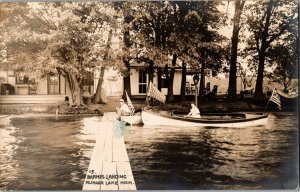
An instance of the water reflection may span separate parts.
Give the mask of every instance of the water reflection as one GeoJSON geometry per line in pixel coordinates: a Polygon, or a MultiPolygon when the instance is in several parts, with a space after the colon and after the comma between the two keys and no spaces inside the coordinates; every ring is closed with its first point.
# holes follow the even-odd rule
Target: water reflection
{"type": "Polygon", "coordinates": [[[25,190],[36,190],[75,189],[80,190],[85,177],[85,172],[88,167],[91,154],[95,140],[95,134],[97,130],[96,122],[99,122],[99,118],[86,118],[66,116],[64,117],[38,116],[40,117],[33,117],[11,118],[11,123],[7,126],[2,126],[0,129],[1,142],[0,165],[1,174],[0,175],[0,189],[25,190]]]}
{"type": "Polygon", "coordinates": [[[271,115],[267,126],[252,127],[244,128],[201,128],[157,127],[153,128],[133,127],[127,131],[125,137],[132,168],[138,189],[258,189],[289,188],[294,187],[297,180],[296,171],[291,167],[297,164],[297,144],[298,132],[296,123],[296,119],[294,115],[284,115],[279,117],[271,115]]]}
{"type": "Polygon", "coordinates": [[[19,166],[17,162],[12,158],[15,150],[19,147],[11,144],[21,142],[19,138],[19,140],[13,136],[11,136],[15,133],[16,129],[16,128],[6,124],[2,123],[1,122],[0,129],[0,179],[0,189],[4,187],[10,182],[7,181],[17,179],[18,171],[17,167],[19,166]],[[8,174],[4,175],[5,171],[6,170],[10,170],[9,173],[11,174],[8,174]],[[1,154],[6,154],[5,156],[1,154]]]}

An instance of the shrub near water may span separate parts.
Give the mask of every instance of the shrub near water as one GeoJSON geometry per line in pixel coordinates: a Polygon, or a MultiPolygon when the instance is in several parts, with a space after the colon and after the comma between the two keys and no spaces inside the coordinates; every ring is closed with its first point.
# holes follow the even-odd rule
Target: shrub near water
{"type": "Polygon", "coordinates": [[[39,114],[43,113],[44,114],[55,114],[57,109],[58,110],[58,114],[92,114],[103,115],[103,113],[102,106],[98,104],[85,105],[81,106],[74,106],[70,107],[63,104],[60,105],[56,104],[3,104],[1,105],[0,106],[0,114],[6,114],[4,115],[15,114],[29,114],[27,113],[39,114]]]}
{"type": "Polygon", "coordinates": [[[57,107],[58,113],[61,114],[92,114],[103,115],[102,105],[97,104],[93,104],[77,106],[70,106],[63,104],[58,106],[57,107]]]}

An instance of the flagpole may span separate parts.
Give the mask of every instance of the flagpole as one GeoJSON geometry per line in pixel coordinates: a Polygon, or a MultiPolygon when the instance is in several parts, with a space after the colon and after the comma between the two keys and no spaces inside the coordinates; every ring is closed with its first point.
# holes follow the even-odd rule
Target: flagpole
{"type": "Polygon", "coordinates": [[[147,107],[149,103],[148,102],[148,94],[151,80],[150,82],[149,80],[147,87],[146,96],[146,100],[144,104],[144,108],[146,105],[147,107]]]}
{"type": "MultiPolygon", "coordinates": [[[[265,108],[263,114],[265,114],[267,108],[270,101],[270,99],[269,99],[265,108]]],[[[271,97],[270,98],[272,97],[274,93],[275,88],[274,86],[271,97]]]]}
{"type": "Polygon", "coordinates": [[[267,103],[267,104],[264,110],[263,114],[265,114],[267,108],[270,101],[269,99],[267,103]]]}

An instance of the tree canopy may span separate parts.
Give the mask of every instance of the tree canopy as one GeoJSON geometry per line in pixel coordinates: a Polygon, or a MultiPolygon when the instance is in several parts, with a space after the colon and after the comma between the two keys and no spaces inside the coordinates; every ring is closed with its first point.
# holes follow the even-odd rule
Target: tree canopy
{"type": "Polygon", "coordinates": [[[298,11],[297,1],[288,1],[275,0],[270,0],[268,1],[264,1],[260,3],[253,3],[248,5],[246,9],[249,10],[246,17],[247,19],[247,24],[251,33],[252,34],[248,37],[247,44],[248,46],[246,50],[248,54],[253,55],[250,59],[254,65],[257,65],[257,79],[255,89],[255,98],[260,99],[263,95],[263,82],[265,67],[266,63],[270,64],[270,61],[276,59],[271,57],[276,56],[269,51],[274,47],[278,47],[273,49],[273,53],[280,45],[285,46],[285,42],[290,42],[294,35],[290,32],[297,30],[297,26],[295,24],[295,19],[298,18],[298,11]]]}
{"type": "MultiPolygon", "coordinates": [[[[78,104],[82,103],[82,81],[87,71],[94,71],[99,69],[103,72],[106,67],[110,66],[119,70],[125,77],[124,86],[126,90],[130,84],[129,69],[133,62],[142,63],[148,72],[151,80],[155,67],[163,69],[169,81],[168,97],[171,102],[173,95],[172,89],[174,76],[174,66],[181,62],[183,66],[189,65],[195,73],[201,72],[200,94],[204,91],[204,69],[210,69],[216,72],[220,72],[229,67],[230,71],[230,80],[228,90],[228,94],[232,96],[236,95],[236,76],[239,59],[244,55],[244,59],[248,59],[248,66],[256,69],[257,82],[255,89],[255,96],[260,99],[263,94],[263,82],[266,75],[275,80],[280,82],[288,89],[290,80],[297,77],[296,69],[298,65],[299,38],[298,33],[298,1],[271,0],[260,2],[235,0],[235,15],[229,18],[225,10],[234,4],[217,1],[177,1],[133,2],[59,2],[1,3],[0,24],[3,29],[0,33],[1,63],[9,61],[11,69],[18,73],[41,78],[57,73],[61,74],[67,79],[71,94],[72,103],[78,104]],[[222,30],[226,25],[232,30],[231,37],[224,35],[222,30]],[[265,72],[266,67],[277,68],[270,75],[265,72]],[[238,48],[237,43],[243,44],[238,48]]],[[[101,89],[102,81],[98,80],[101,89]]]]}

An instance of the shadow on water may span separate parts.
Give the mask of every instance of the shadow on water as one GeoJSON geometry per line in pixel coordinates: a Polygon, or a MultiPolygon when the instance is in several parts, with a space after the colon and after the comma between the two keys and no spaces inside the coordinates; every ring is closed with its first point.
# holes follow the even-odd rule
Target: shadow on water
{"type": "MultiPolygon", "coordinates": [[[[215,175],[212,170],[217,166],[224,165],[228,161],[233,161],[224,159],[219,153],[220,149],[229,152],[231,148],[223,147],[223,143],[213,139],[210,132],[206,130],[202,130],[197,133],[197,131],[193,137],[186,134],[181,134],[177,137],[173,135],[173,136],[163,140],[161,138],[156,142],[152,144],[145,153],[150,153],[150,155],[144,158],[144,165],[148,168],[142,173],[136,173],[139,174],[144,174],[148,176],[144,178],[135,177],[138,189],[200,189],[198,184],[202,183],[201,189],[209,189],[213,188],[213,180],[219,179],[224,180],[230,180],[231,178],[225,175],[215,175]]],[[[132,164],[134,164],[132,160],[130,157],[132,164]]],[[[226,142],[225,143],[230,145],[230,143],[226,142]]],[[[130,152],[135,153],[135,150],[130,152]]]]}
{"type": "Polygon", "coordinates": [[[278,122],[277,117],[271,116],[269,124],[265,126],[242,128],[225,128],[211,129],[203,128],[155,127],[151,128],[137,127],[132,127],[125,131],[125,138],[132,169],[136,183],[138,189],[216,189],[284,189],[296,187],[297,173],[294,168],[297,163],[298,157],[297,153],[298,131],[295,127],[295,116],[285,116],[279,119],[285,122],[278,122]]]}

